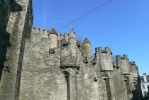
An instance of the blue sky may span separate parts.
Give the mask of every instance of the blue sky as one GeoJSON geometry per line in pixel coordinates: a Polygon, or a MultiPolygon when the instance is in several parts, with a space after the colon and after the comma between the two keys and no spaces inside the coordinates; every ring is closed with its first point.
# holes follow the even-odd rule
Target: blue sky
{"type": "Polygon", "coordinates": [[[127,54],[130,59],[136,61],[137,64],[139,68],[139,71],[141,75],[145,72],[149,74],[149,44],[148,46],[149,40],[149,0],[113,0],[99,9],[90,13],[87,15],[72,23],[70,23],[70,22],[89,11],[99,6],[105,2],[109,1],[107,0],[33,0],[34,16],[34,26],[41,27],[41,28],[50,29],[54,26],[58,32],[69,32],[71,24],[73,26],[75,31],[76,31],[78,38],[83,40],[87,36],[92,44],[93,52],[95,47],[110,47],[113,53],[113,55],[122,54],[127,54]]]}

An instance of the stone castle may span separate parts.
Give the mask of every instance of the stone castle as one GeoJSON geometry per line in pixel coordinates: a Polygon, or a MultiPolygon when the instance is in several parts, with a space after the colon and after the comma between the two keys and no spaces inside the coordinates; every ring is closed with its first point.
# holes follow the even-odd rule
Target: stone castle
{"type": "Polygon", "coordinates": [[[50,30],[43,30],[39,28],[32,27],[33,17],[32,4],[32,0],[1,0],[0,3],[0,100],[141,100],[140,79],[139,80],[138,67],[134,61],[129,61],[127,55],[119,56],[121,55],[114,56],[111,51],[109,47],[103,48],[99,47],[95,49],[94,57],[92,54],[91,44],[87,38],[84,39],[83,43],[76,39],[76,34],[72,28],[69,32],[64,34],[56,32],[57,31],[53,28],[50,30]]]}

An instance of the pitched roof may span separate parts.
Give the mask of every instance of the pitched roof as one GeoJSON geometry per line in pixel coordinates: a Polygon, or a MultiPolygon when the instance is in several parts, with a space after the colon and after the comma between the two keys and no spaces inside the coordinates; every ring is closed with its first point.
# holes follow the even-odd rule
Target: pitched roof
{"type": "Polygon", "coordinates": [[[83,43],[89,43],[90,44],[89,40],[87,39],[89,38],[85,38],[83,43]]]}
{"type": "Polygon", "coordinates": [[[58,35],[58,34],[55,29],[56,28],[52,28],[49,32],[48,35],[53,34],[58,35]]]}

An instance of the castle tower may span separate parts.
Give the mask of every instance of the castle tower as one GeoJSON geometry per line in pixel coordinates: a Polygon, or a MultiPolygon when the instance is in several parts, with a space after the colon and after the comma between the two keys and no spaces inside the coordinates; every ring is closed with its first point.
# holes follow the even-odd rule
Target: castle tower
{"type": "Polygon", "coordinates": [[[132,76],[134,80],[133,79],[134,83],[137,83],[139,74],[138,73],[138,67],[134,61],[132,61],[131,60],[130,65],[132,76]]]}
{"type": "Polygon", "coordinates": [[[106,84],[107,93],[108,97],[108,100],[115,100],[114,89],[114,85],[112,75],[113,70],[112,55],[110,48],[106,47],[107,48],[103,49],[100,47],[98,48],[96,48],[96,52],[97,60],[99,61],[99,65],[101,70],[103,74],[103,76],[106,76],[106,79],[104,79],[106,84]]]}
{"type": "Polygon", "coordinates": [[[127,56],[128,55],[125,55],[121,56],[116,56],[116,57],[118,68],[119,66],[123,75],[129,75],[130,73],[130,67],[129,60],[127,56]]]}
{"type": "Polygon", "coordinates": [[[82,56],[85,63],[89,63],[88,62],[90,63],[92,60],[92,50],[91,45],[88,39],[89,38],[85,38],[83,43],[82,46],[82,56]]]}
{"type": "Polygon", "coordinates": [[[54,28],[52,28],[49,32],[48,36],[49,34],[49,40],[50,38],[49,43],[49,48],[57,48],[58,46],[58,34],[54,28]]]}
{"type": "Polygon", "coordinates": [[[69,34],[68,35],[68,42],[65,38],[65,36],[61,41],[61,52],[60,65],[62,66],[60,66],[62,70],[63,71],[67,81],[67,99],[70,100],[76,100],[77,98],[77,90],[76,88],[77,84],[76,79],[77,81],[77,74],[78,72],[80,67],[78,61],[79,58],[77,52],[78,50],[76,38],[75,34],[76,35],[72,28],[69,34]]]}
{"type": "Polygon", "coordinates": [[[136,100],[142,100],[141,95],[142,95],[141,90],[141,85],[140,78],[138,70],[138,67],[136,63],[134,62],[136,61],[131,61],[130,63],[130,67],[133,80],[132,78],[132,80],[134,88],[133,93],[135,94],[133,95],[137,95],[133,98],[136,100]]]}
{"type": "Polygon", "coordinates": [[[116,64],[118,68],[120,68],[124,78],[125,86],[127,91],[126,95],[127,93],[127,96],[128,100],[132,94],[131,95],[129,91],[131,91],[130,88],[131,84],[130,83],[130,67],[129,60],[127,56],[128,55],[122,55],[124,56],[117,55],[116,58],[116,64]]]}
{"type": "Polygon", "coordinates": [[[105,49],[100,48],[96,48],[96,54],[98,54],[99,63],[101,68],[101,71],[113,71],[113,66],[112,57],[111,53],[112,55],[110,48],[106,47],[105,49]]]}
{"type": "Polygon", "coordinates": [[[77,47],[76,34],[73,29],[72,27],[69,35],[69,45],[72,56],[72,57],[76,57],[77,51],[77,47]]]}
{"type": "Polygon", "coordinates": [[[64,66],[62,65],[67,66],[79,66],[77,61],[78,57],[77,52],[78,54],[77,50],[78,51],[77,41],[76,38],[76,34],[73,30],[72,28],[70,32],[70,33],[66,35],[62,38],[60,42],[61,42],[60,45],[61,43],[60,49],[61,47],[61,65],[64,66]],[[67,39],[68,37],[68,41],[67,39]]]}

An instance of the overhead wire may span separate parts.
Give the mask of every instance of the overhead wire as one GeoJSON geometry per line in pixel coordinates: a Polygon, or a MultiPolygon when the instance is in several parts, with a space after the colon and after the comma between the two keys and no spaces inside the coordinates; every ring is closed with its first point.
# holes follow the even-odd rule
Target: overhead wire
{"type": "Polygon", "coordinates": [[[86,16],[90,14],[91,13],[92,13],[106,5],[112,1],[113,0],[109,0],[105,2],[104,2],[98,6],[93,9],[92,9],[85,13],[76,18],[63,26],[57,29],[60,30],[67,27],[68,26],[81,19],[81,18],[86,16]]]}

